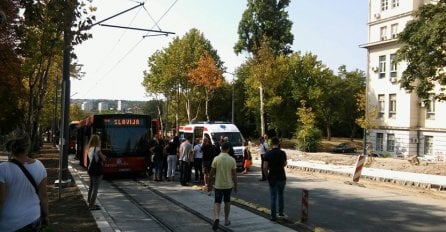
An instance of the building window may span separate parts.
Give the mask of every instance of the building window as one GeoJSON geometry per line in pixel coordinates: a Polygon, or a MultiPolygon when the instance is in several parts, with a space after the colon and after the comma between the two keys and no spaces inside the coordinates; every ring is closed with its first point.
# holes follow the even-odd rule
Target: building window
{"type": "Polygon", "coordinates": [[[386,74],[386,57],[384,54],[383,56],[379,56],[379,78],[385,78],[386,74]]]}
{"type": "Polygon", "coordinates": [[[399,0],[392,0],[392,8],[398,7],[399,5],[399,0]]]}
{"type": "Polygon", "coordinates": [[[432,155],[433,153],[433,136],[425,136],[424,141],[424,154],[427,155],[432,155]]]}
{"type": "Polygon", "coordinates": [[[378,97],[378,118],[383,118],[385,113],[385,95],[383,94],[379,94],[378,97]]]}
{"type": "Polygon", "coordinates": [[[396,54],[390,54],[390,77],[395,77],[396,79],[397,75],[397,63],[395,62],[396,56],[396,54]]]}
{"type": "Polygon", "coordinates": [[[388,9],[388,0],[381,0],[381,10],[384,11],[388,9]]]}
{"type": "Polygon", "coordinates": [[[382,41],[387,40],[387,26],[384,26],[380,28],[380,40],[382,41]]]}
{"type": "Polygon", "coordinates": [[[376,149],[374,150],[379,151],[383,151],[383,133],[377,133],[376,136],[376,149]]]}
{"type": "Polygon", "coordinates": [[[395,135],[393,134],[387,134],[387,151],[392,152],[394,152],[395,148],[395,135]]]}
{"type": "Polygon", "coordinates": [[[396,39],[398,36],[398,23],[394,23],[396,24],[392,24],[391,27],[391,37],[392,39],[396,39]]]}
{"type": "Polygon", "coordinates": [[[428,102],[426,104],[426,117],[427,119],[431,119],[431,120],[435,119],[435,100],[432,94],[431,97],[430,97],[428,102]]]}
{"type": "Polygon", "coordinates": [[[390,94],[389,97],[389,118],[395,118],[396,116],[396,94],[390,94]]]}

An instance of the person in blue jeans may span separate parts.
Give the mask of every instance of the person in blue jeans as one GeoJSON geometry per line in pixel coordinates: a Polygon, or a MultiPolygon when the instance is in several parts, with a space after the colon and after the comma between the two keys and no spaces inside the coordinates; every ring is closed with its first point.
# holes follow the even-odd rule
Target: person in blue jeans
{"type": "Polygon", "coordinates": [[[159,135],[156,135],[152,143],[152,148],[151,146],[150,150],[153,156],[153,162],[155,171],[155,175],[154,180],[157,181],[162,181],[163,179],[163,163],[164,157],[163,152],[164,147],[163,142],[159,137],[159,135]]]}
{"type": "Polygon", "coordinates": [[[279,216],[284,216],[284,200],[283,196],[286,183],[286,179],[285,168],[287,164],[287,157],[285,152],[280,149],[280,142],[278,138],[274,136],[271,140],[272,149],[265,154],[263,162],[263,172],[267,179],[268,180],[271,198],[271,220],[276,222],[277,218],[277,208],[276,206],[278,201],[278,208],[279,216]]]}

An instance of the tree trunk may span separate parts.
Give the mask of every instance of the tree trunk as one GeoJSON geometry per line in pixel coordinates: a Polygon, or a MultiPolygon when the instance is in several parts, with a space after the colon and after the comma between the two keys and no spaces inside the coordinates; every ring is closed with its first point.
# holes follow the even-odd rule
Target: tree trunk
{"type": "Polygon", "coordinates": [[[206,91],[205,104],[205,113],[207,121],[210,121],[210,118],[208,112],[209,96],[209,95],[206,91]]]}
{"type": "Polygon", "coordinates": [[[262,137],[265,133],[264,115],[264,110],[263,93],[263,86],[261,83],[259,88],[260,94],[260,119],[261,135],[262,137]]]}

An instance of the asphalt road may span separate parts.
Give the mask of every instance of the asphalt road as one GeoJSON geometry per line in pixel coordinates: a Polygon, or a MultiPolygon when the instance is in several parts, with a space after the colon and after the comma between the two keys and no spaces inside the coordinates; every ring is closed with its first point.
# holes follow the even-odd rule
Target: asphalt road
{"type": "MultiPolygon", "coordinates": [[[[285,213],[290,221],[300,221],[302,189],[307,189],[309,193],[309,219],[306,224],[312,227],[322,228],[327,231],[428,231],[446,231],[446,193],[432,194],[432,190],[416,189],[388,184],[378,183],[370,181],[360,181],[360,185],[351,185],[347,183],[351,177],[341,176],[331,176],[324,174],[303,172],[294,170],[293,173],[287,172],[287,183],[285,193],[285,213]]],[[[239,174],[239,192],[233,196],[262,206],[266,209],[270,208],[270,199],[268,183],[259,181],[260,174],[257,164],[251,172],[245,175],[239,174]]]]}

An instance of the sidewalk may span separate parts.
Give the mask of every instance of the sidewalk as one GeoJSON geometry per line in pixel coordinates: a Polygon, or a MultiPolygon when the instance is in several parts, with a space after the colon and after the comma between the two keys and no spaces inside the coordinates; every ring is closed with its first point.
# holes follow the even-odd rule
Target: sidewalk
{"type": "MultiPolygon", "coordinates": [[[[99,229],[106,232],[119,231],[123,228],[127,231],[141,231],[141,228],[154,228],[151,230],[156,231],[156,221],[152,220],[137,220],[140,216],[138,208],[132,204],[120,193],[112,190],[113,189],[108,182],[103,181],[98,196],[98,203],[102,209],[98,211],[91,211],[93,216],[96,219],[99,229]],[[123,212],[132,212],[131,215],[127,214],[123,214],[123,212]]],[[[209,196],[202,191],[195,190],[189,186],[182,186],[176,182],[158,182],[157,191],[167,195],[176,202],[196,211],[195,213],[208,218],[206,219],[213,222],[213,196],[209,196]]],[[[247,231],[295,231],[272,221],[268,219],[236,206],[231,205],[231,226],[225,228],[234,231],[246,232],[247,231]]],[[[70,159],[69,168],[71,173],[85,200],[87,199],[87,193],[88,189],[87,185],[88,177],[85,170],[78,165],[74,160],[70,159]]],[[[208,228],[201,228],[200,231],[211,231],[210,224],[208,228]]]]}

